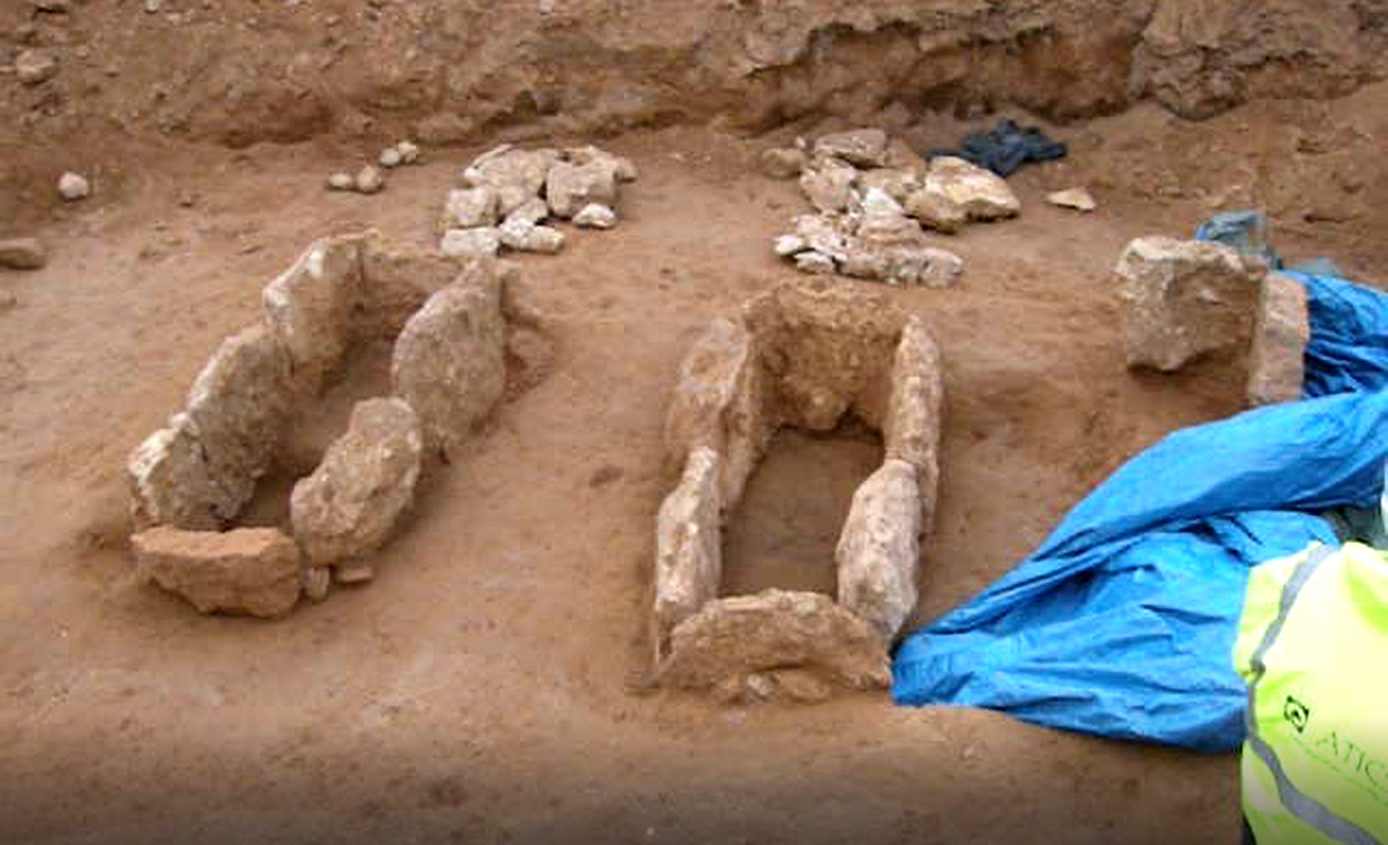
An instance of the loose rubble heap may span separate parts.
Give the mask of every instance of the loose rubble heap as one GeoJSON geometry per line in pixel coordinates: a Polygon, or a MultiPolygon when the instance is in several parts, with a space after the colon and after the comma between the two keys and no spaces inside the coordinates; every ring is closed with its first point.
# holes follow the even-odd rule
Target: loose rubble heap
{"type": "Polygon", "coordinates": [[[329,190],[342,191],[352,191],[364,194],[375,194],[385,188],[385,177],[380,168],[391,169],[404,165],[414,164],[418,162],[421,152],[419,147],[411,141],[406,140],[384,150],[378,156],[379,167],[367,164],[355,176],[346,172],[337,172],[330,175],[325,183],[329,190]]]}
{"type": "Polygon", "coordinates": [[[921,538],[930,531],[935,510],[942,400],[941,358],[934,339],[918,318],[908,317],[884,295],[814,281],[783,285],[749,302],[737,317],[715,320],[686,356],[666,425],[667,456],[681,478],[658,512],[652,633],[658,682],[675,687],[712,688],[726,700],[781,697],[814,700],[834,686],[862,689],[887,686],[890,679],[888,651],[917,601],[916,577],[921,538]],[[857,491],[837,549],[838,601],[819,594],[772,591],[720,600],[722,527],[738,505],[748,479],[779,428],[790,425],[817,431],[831,430],[850,412],[884,433],[886,460],[857,491]]]}
{"type": "Polygon", "coordinates": [[[471,257],[494,256],[503,248],[516,251],[555,254],[562,249],[566,238],[560,230],[545,223],[550,219],[567,220],[582,228],[609,229],[616,225],[619,184],[636,180],[638,173],[630,161],[592,146],[578,148],[523,150],[506,144],[477,157],[462,175],[463,187],[449,191],[440,225],[442,233],[440,248],[446,255],[471,257]]]}
{"type": "Polygon", "coordinates": [[[776,254],[794,261],[799,270],[813,274],[839,274],[904,286],[948,287],[957,282],[964,268],[959,256],[933,246],[924,229],[952,235],[971,221],[989,221],[1018,215],[1021,205],[1003,178],[955,157],[939,157],[929,164],[899,141],[893,141],[880,129],[861,129],[819,137],[811,149],[771,149],[762,154],[763,171],[777,179],[798,176],[800,187],[816,211],[793,219],[791,232],[775,239],[776,254]]]}
{"type": "Polygon", "coordinates": [[[184,409],[133,451],[128,464],[138,568],[143,577],[183,596],[201,610],[276,616],[290,611],[304,592],[317,601],[326,595],[331,577],[344,584],[373,577],[370,555],[388,541],[400,518],[410,509],[424,461],[461,443],[502,399],[510,365],[522,375],[547,361],[548,351],[537,311],[518,296],[516,267],[489,260],[460,262],[423,251],[404,249],[373,232],[322,239],[263,291],[264,317],[224,342],[192,385],[184,409]],[[258,482],[272,467],[280,441],[296,414],[311,412],[315,398],[345,364],[350,347],[382,339],[396,339],[392,364],[393,396],[361,401],[354,409],[348,430],[328,449],[317,469],[294,486],[290,504],[291,534],[275,529],[226,531],[252,499],[258,482]]]}
{"type": "Polygon", "coordinates": [[[1193,361],[1209,355],[1229,355],[1245,359],[1248,369],[1246,400],[1251,407],[1301,399],[1304,375],[1303,356],[1311,334],[1305,286],[1288,276],[1272,272],[1263,260],[1210,241],[1180,241],[1165,237],[1143,237],[1130,242],[1114,270],[1120,297],[1124,300],[1123,327],[1125,354],[1129,367],[1174,372],[1193,361]]]}

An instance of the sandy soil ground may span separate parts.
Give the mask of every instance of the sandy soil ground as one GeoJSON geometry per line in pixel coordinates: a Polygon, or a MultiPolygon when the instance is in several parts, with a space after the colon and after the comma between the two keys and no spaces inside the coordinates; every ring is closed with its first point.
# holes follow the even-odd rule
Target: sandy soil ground
{"type": "MultiPolygon", "coordinates": [[[[429,151],[425,165],[396,171],[386,192],[371,198],[322,191],[325,173],[363,153],[327,143],[241,151],[155,149],[127,178],[121,195],[61,209],[41,233],[55,248],[46,270],[0,277],[0,413],[0,637],[0,842],[788,842],[1056,843],[1231,842],[1237,834],[1237,761],[1062,735],[975,710],[893,708],[886,694],[850,696],[817,707],[731,707],[647,689],[644,635],[655,509],[672,482],[661,467],[660,429],[677,361],[708,320],[792,274],[773,257],[768,241],[803,204],[794,185],[757,176],[754,157],[768,143],[679,128],[626,136],[609,146],[635,159],[643,176],[623,194],[623,224],[612,233],[577,233],[561,256],[521,259],[559,341],[556,368],[542,384],[506,406],[445,472],[428,477],[420,508],[379,560],[377,581],[275,622],[202,617],[178,599],[132,581],[122,470],[127,452],[170,413],[220,339],[255,317],[260,289],[315,236],[372,225],[400,239],[428,243],[445,189],[474,150],[429,151]]],[[[1136,196],[1094,176],[1135,146],[1082,144],[1093,160],[1030,169],[1014,180],[1025,214],[949,240],[969,268],[958,289],[893,293],[938,333],[947,363],[947,415],[938,525],[923,554],[923,621],[968,598],[1037,544],[1065,510],[1127,457],[1172,429],[1236,411],[1240,378],[1218,361],[1178,377],[1132,376],[1122,367],[1109,271],[1126,241],[1147,232],[1188,233],[1212,208],[1204,195],[1136,196]],[[1096,185],[1102,210],[1088,217],[1045,205],[1042,193],[1080,179],[1096,185]]],[[[871,470],[879,445],[851,430],[829,439],[783,434],[735,518],[728,545],[735,590],[771,585],[827,588],[827,557],[853,485],[871,470]]],[[[1358,228],[1288,230],[1281,244],[1290,252],[1334,254],[1351,271],[1368,271],[1385,253],[1358,228]]],[[[1150,138],[1148,152],[1201,137],[1141,111],[1084,127],[1085,137],[1150,138]]],[[[381,376],[368,351],[357,386],[325,404],[308,429],[332,431],[381,376]]],[[[254,519],[270,523],[284,516],[267,504],[254,519]]]]}

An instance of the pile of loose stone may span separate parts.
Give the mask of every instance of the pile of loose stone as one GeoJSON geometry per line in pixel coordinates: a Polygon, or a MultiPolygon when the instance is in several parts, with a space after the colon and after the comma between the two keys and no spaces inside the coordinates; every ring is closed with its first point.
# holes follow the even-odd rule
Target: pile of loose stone
{"type": "Polygon", "coordinates": [[[811,147],[801,139],[794,148],[766,150],[761,161],[764,172],[776,178],[799,177],[799,185],[816,212],[795,217],[792,231],[774,240],[777,254],[793,261],[801,271],[813,274],[838,274],[906,286],[947,287],[956,283],[964,268],[958,255],[932,246],[924,230],[955,234],[971,221],[989,221],[1018,215],[1021,205],[1005,181],[993,173],[954,157],[938,157],[929,163],[880,129],[860,129],[821,136],[811,147]]]}
{"type": "Polygon", "coordinates": [[[1272,271],[1261,258],[1242,254],[1222,244],[1154,236],[1131,241],[1114,270],[1119,295],[1123,302],[1123,333],[1126,361],[1130,368],[1173,372],[1205,356],[1220,355],[1242,358],[1247,367],[1246,404],[1256,406],[1298,400],[1302,397],[1305,349],[1311,335],[1306,288],[1294,278],[1272,271]]]}
{"type": "MultiPolygon", "coordinates": [[[[332,173],[327,180],[327,189],[341,191],[352,191],[364,194],[376,194],[385,187],[385,177],[381,169],[376,166],[367,164],[354,176],[346,172],[332,173]]],[[[379,167],[388,170],[404,165],[416,164],[420,157],[420,148],[412,142],[407,140],[385,149],[378,156],[379,167]]]]}
{"type": "Polygon", "coordinates": [[[133,451],[128,463],[135,534],[133,541],[140,576],[186,598],[201,610],[276,616],[292,610],[302,594],[322,600],[332,581],[357,582],[373,577],[370,555],[382,547],[412,503],[425,458],[449,451],[468,436],[501,400],[508,381],[508,356],[521,368],[542,366],[549,349],[536,312],[518,292],[516,267],[489,260],[461,263],[430,252],[401,248],[374,232],[321,240],[264,289],[262,319],[222,343],[194,382],[183,409],[133,451]],[[381,339],[395,339],[391,367],[392,395],[359,402],[353,410],[348,430],[329,447],[315,471],[295,484],[289,505],[292,534],[276,529],[229,529],[251,500],[295,417],[312,411],[314,401],[344,366],[350,348],[381,339]]]}
{"type": "Polygon", "coordinates": [[[723,700],[763,699],[822,700],[836,687],[879,688],[890,683],[889,650],[917,602],[917,573],[922,537],[930,532],[935,511],[943,388],[940,353],[928,329],[880,293],[813,280],[779,286],[749,302],[738,316],[714,321],[685,357],[666,425],[666,455],[681,480],[664,501],[658,515],[652,631],[657,683],[666,686],[711,689],[723,700]],[[885,463],[857,489],[835,553],[838,576],[837,601],[823,594],[775,590],[721,599],[723,526],[737,508],[748,480],[779,427],[790,426],[830,432],[850,412],[884,434],[885,463]]]}
{"type": "Polygon", "coordinates": [[[442,237],[440,248],[446,255],[475,257],[496,255],[501,248],[517,251],[553,254],[562,250],[566,236],[558,229],[545,223],[550,219],[567,220],[582,228],[612,229],[618,222],[616,208],[620,183],[634,181],[638,174],[630,161],[592,146],[562,150],[549,149],[523,150],[505,144],[478,157],[462,174],[463,187],[449,192],[441,222],[442,237]]]}

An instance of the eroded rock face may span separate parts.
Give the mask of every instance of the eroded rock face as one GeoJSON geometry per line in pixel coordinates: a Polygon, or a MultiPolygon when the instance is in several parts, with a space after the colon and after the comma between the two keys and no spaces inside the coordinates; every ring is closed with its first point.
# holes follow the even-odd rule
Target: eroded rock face
{"type": "Polygon", "coordinates": [[[1125,306],[1123,314],[1124,347],[1128,366],[1171,372],[1202,355],[1218,351],[1245,350],[1251,342],[1259,292],[1268,269],[1260,260],[1244,257],[1226,246],[1204,241],[1179,241],[1164,237],[1144,237],[1131,242],[1118,262],[1115,275],[1125,306]]]}
{"type": "Polygon", "coordinates": [[[344,563],[381,548],[412,503],[420,470],[423,444],[418,418],[405,400],[393,398],[367,400],[356,405],[348,432],[332,444],[316,472],[296,484],[291,499],[291,518],[296,539],[313,566],[340,565],[356,570],[370,569],[359,563],[344,563]]]}
{"type": "Polygon", "coordinates": [[[204,613],[221,612],[273,618],[288,613],[298,601],[301,589],[301,571],[298,548],[290,537],[275,529],[240,529],[223,533],[207,531],[186,531],[168,527],[157,527],[137,534],[132,538],[139,576],[183,597],[204,613]]]}
{"type": "Polygon", "coordinates": [[[222,518],[233,519],[253,496],[257,481],[268,471],[281,434],[295,405],[289,356],[269,329],[258,324],[226,340],[205,366],[189,392],[185,412],[194,430],[210,477],[225,497],[222,518]]]}
{"type": "Polygon", "coordinates": [[[503,395],[506,384],[506,328],[501,309],[500,283],[491,265],[478,261],[469,266],[454,284],[434,294],[410,320],[397,340],[391,367],[393,390],[416,411],[427,448],[447,451],[461,442],[490,414],[503,395]]]}
{"type": "Polygon", "coordinates": [[[339,365],[350,341],[353,306],[362,300],[362,277],[360,255],[360,236],[324,238],[310,246],[291,268],[264,288],[262,298],[265,313],[275,337],[288,353],[297,387],[306,393],[317,393],[327,374],[339,365]]]}
{"type": "Polygon", "coordinates": [[[857,689],[885,688],[891,681],[889,658],[876,629],[821,594],[769,590],[755,595],[726,598],[707,603],[700,612],[676,626],[671,637],[670,655],[659,673],[661,683],[677,687],[710,688],[753,673],[789,668],[802,668],[836,685],[857,689]]]}
{"type": "Polygon", "coordinates": [[[698,612],[706,603],[717,598],[722,572],[721,545],[722,498],[720,494],[721,469],[718,453],[708,448],[699,448],[690,453],[680,484],[664,500],[657,519],[656,594],[654,609],[657,643],[663,643],[676,625],[698,612]]]}
{"type": "Polygon", "coordinates": [[[838,571],[838,601],[845,608],[871,625],[888,646],[892,643],[918,600],[916,574],[920,552],[919,539],[922,532],[920,495],[915,467],[905,461],[889,458],[856,492],[836,552],[838,571]]]}
{"type": "Polygon", "coordinates": [[[1260,289],[1260,295],[1249,356],[1249,378],[1247,388],[1247,402],[1251,407],[1301,400],[1303,391],[1305,350],[1311,335],[1306,288],[1294,279],[1278,273],[1268,274],[1260,289]]]}

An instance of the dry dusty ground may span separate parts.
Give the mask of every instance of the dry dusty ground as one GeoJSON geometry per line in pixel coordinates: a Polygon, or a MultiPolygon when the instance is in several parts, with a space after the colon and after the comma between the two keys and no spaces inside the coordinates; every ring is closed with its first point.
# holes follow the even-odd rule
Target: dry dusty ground
{"type": "MultiPolygon", "coordinates": [[[[560,356],[548,380],[506,407],[446,472],[429,477],[417,514],[380,557],[377,581],[275,622],[207,617],[131,577],[122,475],[125,454],[177,407],[194,374],[225,335],[255,318],[260,289],[314,237],[367,225],[425,244],[454,171],[476,150],[430,150],[425,166],[400,170],[378,197],[324,193],[323,175],[355,152],[327,145],[223,150],[155,149],[130,168],[122,194],[63,209],[42,231],[56,254],[44,271],[0,276],[0,293],[15,297],[0,324],[0,598],[0,842],[865,842],[1000,843],[1231,842],[1237,833],[1236,760],[1055,734],[982,711],[893,708],[885,694],[850,696],[819,707],[730,707],[645,690],[643,633],[655,510],[672,481],[661,468],[661,423],[678,358],[708,320],[791,274],[772,257],[768,240],[802,204],[794,184],[760,178],[751,163],[763,145],[701,130],[669,129],[614,141],[643,171],[623,196],[624,223],[612,233],[578,233],[561,256],[521,261],[551,316],[560,356]]],[[[1109,270],[1128,239],[1151,232],[1186,233],[1212,209],[1201,193],[1138,197],[1095,175],[1128,153],[1158,155],[1177,173],[1206,128],[1173,128],[1167,117],[1141,110],[1070,132],[1132,140],[1127,147],[1081,142],[1074,164],[1033,168],[1013,180],[1026,206],[1018,221],[974,228],[947,243],[968,261],[958,289],[893,294],[937,331],[949,371],[938,528],[925,549],[922,619],[936,616],[998,577],[1043,537],[1065,510],[1125,458],[1174,428],[1234,412],[1240,380],[1217,363],[1180,378],[1134,377],[1122,368],[1109,270]],[[1085,217],[1044,205],[1042,193],[1081,178],[1098,186],[1101,212],[1085,217]]],[[[850,432],[835,440],[784,435],[750,491],[730,537],[732,583],[826,586],[827,559],[851,490],[876,461],[872,439],[850,432]]],[[[1362,274],[1388,253],[1350,224],[1289,231],[1280,244],[1293,254],[1329,253],[1362,274]]],[[[308,428],[331,432],[349,405],[341,395],[308,428]]],[[[1375,89],[1336,112],[1346,118],[1386,98],[1375,89]]],[[[1277,132],[1273,118],[1234,114],[1260,131],[1277,132]]],[[[360,384],[380,383],[366,354],[360,384]]]]}

